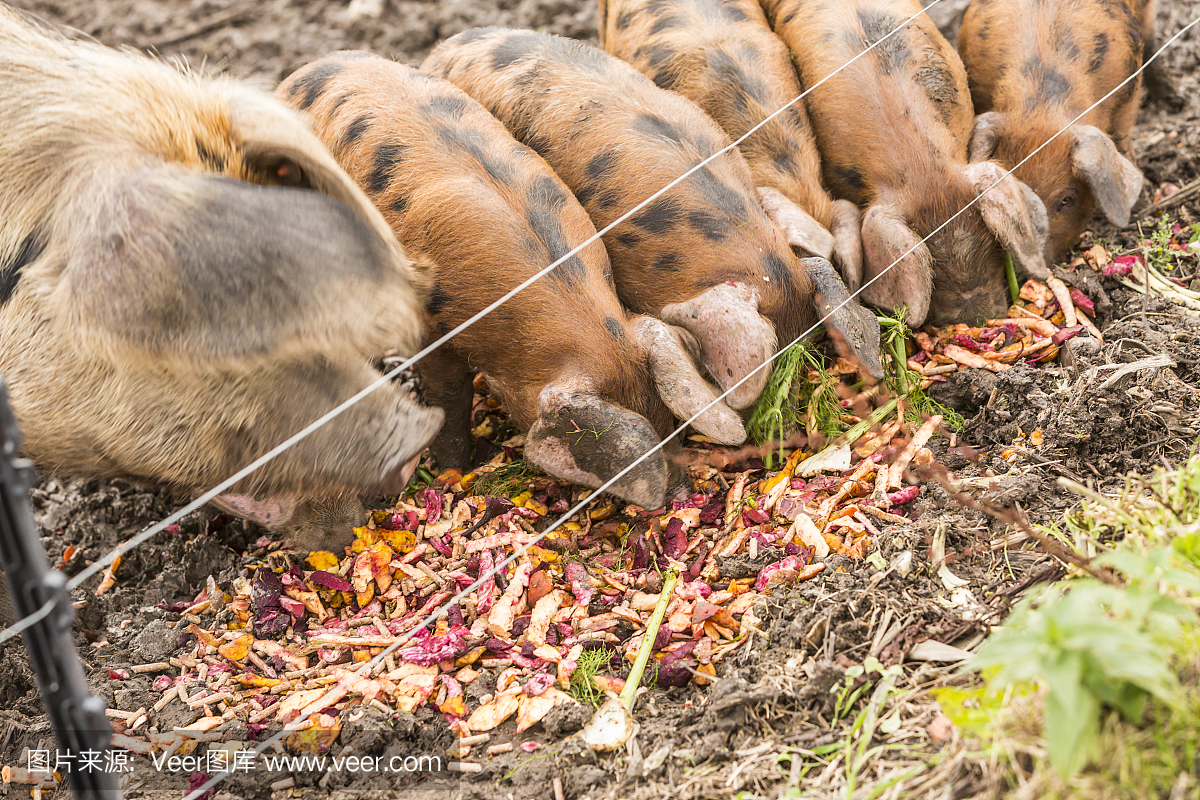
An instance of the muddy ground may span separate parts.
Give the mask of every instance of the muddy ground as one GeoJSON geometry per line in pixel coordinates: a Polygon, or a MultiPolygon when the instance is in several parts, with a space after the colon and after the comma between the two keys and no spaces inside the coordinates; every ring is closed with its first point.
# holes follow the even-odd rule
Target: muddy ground
{"type": "MultiPolygon", "coordinates": [[[[721,664],[715,685],[658,691],[640,706],[640,755],[598,756],[569,737],[583,721],[582,714],[554,715],[521,736],[548,746],[530,755],[519,750],[483,761],[483,771],[460,780],[444,777],[390,783],[388,778],[336,775],[318,788],[319,774],[298,777],[304,796],[379,797],[391,786],[417,795],[452,789],[468,797],[546,797],[553,777],[561,777],[566,797],[731,797],[740,790],[775,798],[800,776],[775,755],[785,748],[811,750],[833,740],[834,687],[844,684],[845,667],[872,655],[896,664],[924,639],[971,648],[1025,584],[1058,576],[1054,563],[1001,520],[961,506],[945,488],[931,483],[922,490],[914,526],[887,529],[878,547],[886,563],[905,550],[915,554],[914,570],[905,577],[858,562],[841,562],[789,592],[777,592],[761,616],[768,640],[754,641],[721,664]],[[951,595],[929,565],[929,544],[944,535],[952,572],[968,581],[969,595],[951,595]]],[[[941,442],[939,453],[968,493],[1004,508],[1021,507],[1034,522],[1049,521],[1077,500],[1055,482],[1060,476],[1111,487],[1129,473],[1181,458],[1200,431],[1200,323],[1161,300],[1143,298],[1109,280],[1061,273],[1093,296],[1108,345],[1098,352],[1079,352],[1074,364],[1015,369],[1002,375],[972,371],[958,374],[936,394],[969,420],[960,440],[983,454],[977,465],[941,442]],[[1172,368],[1142,370],[1108,387],[1092,366],[1136,361],[1163,352],[1175,360],[1172,368]],[[1002,446],[1040,427],[1044,445],[1012,464],[1000,457],[1002,446]]],[[[206,70],[248,78],[267,88],[312,58],[336,49],[365,48],[416,65],[437,41],[479,24],[530,27],[595,41],[596,6],[588,0],[398,0],[227,2],[223,0],[21,0],[17,4],[111,44],[149,49],[206,70]]],[[[261,546],[261,532],[203,513],[131,552],[118,572],[119,586],[101,598],[81,592],[76,638],[93,690],[120,709],[153,703],[149,677],[112,682],[107,670],[169,658],[177,643],[176,615],[154,606],[193,599],[210,575],[223,580],[235,575],[245,554],[261,546]]],[[[179,501],[118,483],[98,485],[45,479],[33,496],[46,547],[57,564],[69,542],[80,549],[65,568],[70,573],[179,506],[179,501]]],[[[1200,177],[1199,42],[1192,34],[1164,56],[1185,104],[1147,103],[1137,126],[1136,151],[1147,180],[1139,208],[1147,206],[1162,183],[1186,186],[1200,177]]],[[[24,748],[52,747],[49,729],[20,642],[0,646],[0,764],[22,766],[24,748]]],[[[390,722],[373,715],[346,727],[341,737],[365,753],[434,752],[450,743],[441,715],[426,711],[390,722]]],[[[939,773],[918,791],[960,798],[987,792],[969,766],[962,765],[939,773]]],[[[1160,2],[1160,31],[1168,36],[1200,14],[1200,0],[1160,2]]],[[[903,745],[933,750],[924,726],[933,718],[933,706],[915,704],[907,713],[903,745]]],[[[255,773],[224,785],[224,796],[268,797],[270,781],[255,773]]],[[[1136,239],[1136,229],[1114,232],[1097,219],[1092,230],[1117,248],[1136,239]]],[[[1200,197],[1195,194],[1169,212],[1186,225],[1200,220],[1200,197]]],[[[128,796],[178,796],[183,783],[150,782],[128,796]]],[[[909,686],[946,674],[944,666],[909,663],[909,686]]],[[[189,721],[165,716],[150,721],[161,729],[189,721]]],[[[0,796],[26,796],[27,788],[0,785],[0,796]]]]}

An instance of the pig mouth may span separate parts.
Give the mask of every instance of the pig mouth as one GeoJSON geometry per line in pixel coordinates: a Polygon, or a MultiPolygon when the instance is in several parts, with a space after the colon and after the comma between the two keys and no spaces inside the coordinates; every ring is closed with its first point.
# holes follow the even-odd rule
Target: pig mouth
{"type": "Polygon", "coordinates": [[[1006,286],[981,286],[972,289],[940,295],[935,291],[934,298],[925,322],[930,325],[939,326],[958,323],[971,324],[1003,316],[1008,304],[1008,293],[1006,286]]]}

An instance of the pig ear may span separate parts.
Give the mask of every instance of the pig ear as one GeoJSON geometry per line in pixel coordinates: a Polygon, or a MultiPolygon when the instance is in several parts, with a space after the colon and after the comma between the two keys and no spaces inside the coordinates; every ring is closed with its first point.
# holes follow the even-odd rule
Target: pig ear
{"type": "Polygon", "coordinates": [[[831,337],[845,345],[842,349],[844,355],[857,358],[865,369],[876,379],[884,378],[884,373],[880,358],[880,331],[878,319],[874,313],[860,305],[851,295],[828,261],[818,258],[807,258],[801,262],[807,274],[814,282],[816,289],[816,309],[831,337]]]}
{"type": "Polygon", "coordinates": [[[1128,224],[1132,208],[1140,193],[1143,177],[1135,165],[1120,153],[1111,139],[1099,129],[1090,125],[1076,125],[1072,127],[1075,139],[1071,154],[1074,171],[1087,183],[1101,210],[1112,224],[1123,227],[1128,224]]]}
{"type": "Polygon", "coordinates": [[[757,187],[757,193],[761,204],[770,219],[782,230],[789,245],[801,249],[806,253],[826,258],[831,256],[834,242],[833,237],[829,231],[797,204],[775,189],[768,187],[757,187]]]}
{"type": "Polygon", "coordinates": [[[862,216],[858,207],[852,202],[845,200],[838,200],[833,202],[833,219],[831,231],[833,238],[833,260],[844,280],[848,289],[852,291],[858,288],[862,282],[862,251],[861,230],[862,216]]]}
{"type": "Polygon", "coordinates": [[[999,112],[987,112],[976,116],[974,126],[969,145],[968,162],[987,161],[993,156],[998,138],[1006,116],[999,112]]]}
{"type": "Polygon", "coordinates": [[[723,390],[728,390],[741,379],[750,376],[726,397],[727,404],[734,409],[745,408],[754,402],[765,387],[770,371],[769,366],[758,370],[776,351],[776,336],[773,324],[758,313],[759,291],[742,283],[726,282],[709,288],[690,300],[665,306],[659,315],[664,322],[681,327],[694,336],[699,343],[703,366],[723,390]]]}
{"type": "Polygon", "coordinates": [[[1026,185],[1009,175],[996,162],[984,161],[970,164],[965,168],[964,173],[971,182],[978,197],[977,206],[986,225],[1027,274],[1039,279],[1050,277],[1044,255],[1048,228],[1047,215],[1043,202],[1026,185]]]}
{"type": "Polygon", "coordinates": [[[865,268],[863,298],[874,306],[889,310],[907,306],[907,321],[911,328],[921,325],[928,313],[932,289],[932,257],[927,247],[905,221],[889,209],[877,205],[867,209],[862,226],[862,243],[865,268]]]}
{"type": "Polygon", "coordinates": [[[647,353],[652,374],[660,397],[679,419],[687,420],[708,406],[692,423],[698,431],[722,444],[739,445],[745,441],[747,434],[740,416],[723,401],[717,400],[718,392],[701,377],[684,342],[684,337],[691,337],[684,329],[671,327],[657,319],[643,316],[634,321],[634,329],[638,342],[647,353]]]}
{"type": "MultiPolygon", "coordinates": [[[[591,488],[597,488],[656,446],[660,440],[648,421],[639,415],[600,399],[587,381],[581,378],[567,378],[547,385],[538,396],[538,417],[527,434],[524,453],[527,459],[551,474],[591,488]]],[[[669,480],[669,470],[665,455],[659,448],[606,490],[646,509],[656,509],[664,506],[669,480]]]]}
{"type": "Polygon", "coordinates": [[[296,511],[296,501],[294,497],[278,496],[259,499],[247,495],[227,493],[218,495],[209,501],[213,506],[226,513],[248,520],[272,531],[279,529],[291,521],[296,511]]]}

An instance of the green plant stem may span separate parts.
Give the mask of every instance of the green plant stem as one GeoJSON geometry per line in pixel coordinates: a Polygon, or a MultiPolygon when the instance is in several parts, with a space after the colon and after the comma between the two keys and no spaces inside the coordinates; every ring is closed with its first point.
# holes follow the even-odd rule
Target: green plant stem
{"type": "Polygon", "coordinates": [[[651,654],[652,649],[676,583],[678,575],[674,572],[668,572],[664,577],[663,586],[656,606],[648,623],[635,661],[620,697],[623,704],[631,712],[638,687],[651,654]]]}
{"type": "Polygon", "coordinates": [[[910,391],[910,385],[908,379],[908,373],[906,349],[906,339],[901,336],[896,336],[891,340],[892,354],[894,358],[898,387],[902,395],[908,395],[910,391]]]}
{"type": "Polygon", "coordinates": [[[1005,272],[1010,293],[1011,303],[1015,306],[1019,299],[1019,288],[1014,265],[1010,254],[1006,252],[1005,257],[1005,272]]]}

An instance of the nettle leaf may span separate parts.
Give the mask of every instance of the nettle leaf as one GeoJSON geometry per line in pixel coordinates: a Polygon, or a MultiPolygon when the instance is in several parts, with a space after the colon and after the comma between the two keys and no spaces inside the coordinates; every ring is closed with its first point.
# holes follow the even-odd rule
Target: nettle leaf
{"type": "Polygon", "coordinates": [[[1062,775],[1069,775],[1083,768],[1097,752],[1098,745],[1100,704],[1097,698],[1083,687],[1083,660],[1076,654],[1062,653],[1058,659],[1044,665],[1044,678],[1049,688],[1045,698],[1044,715],[1044,730],[1047,746],[1047,755],[1053,767],[1062,775]]]}

